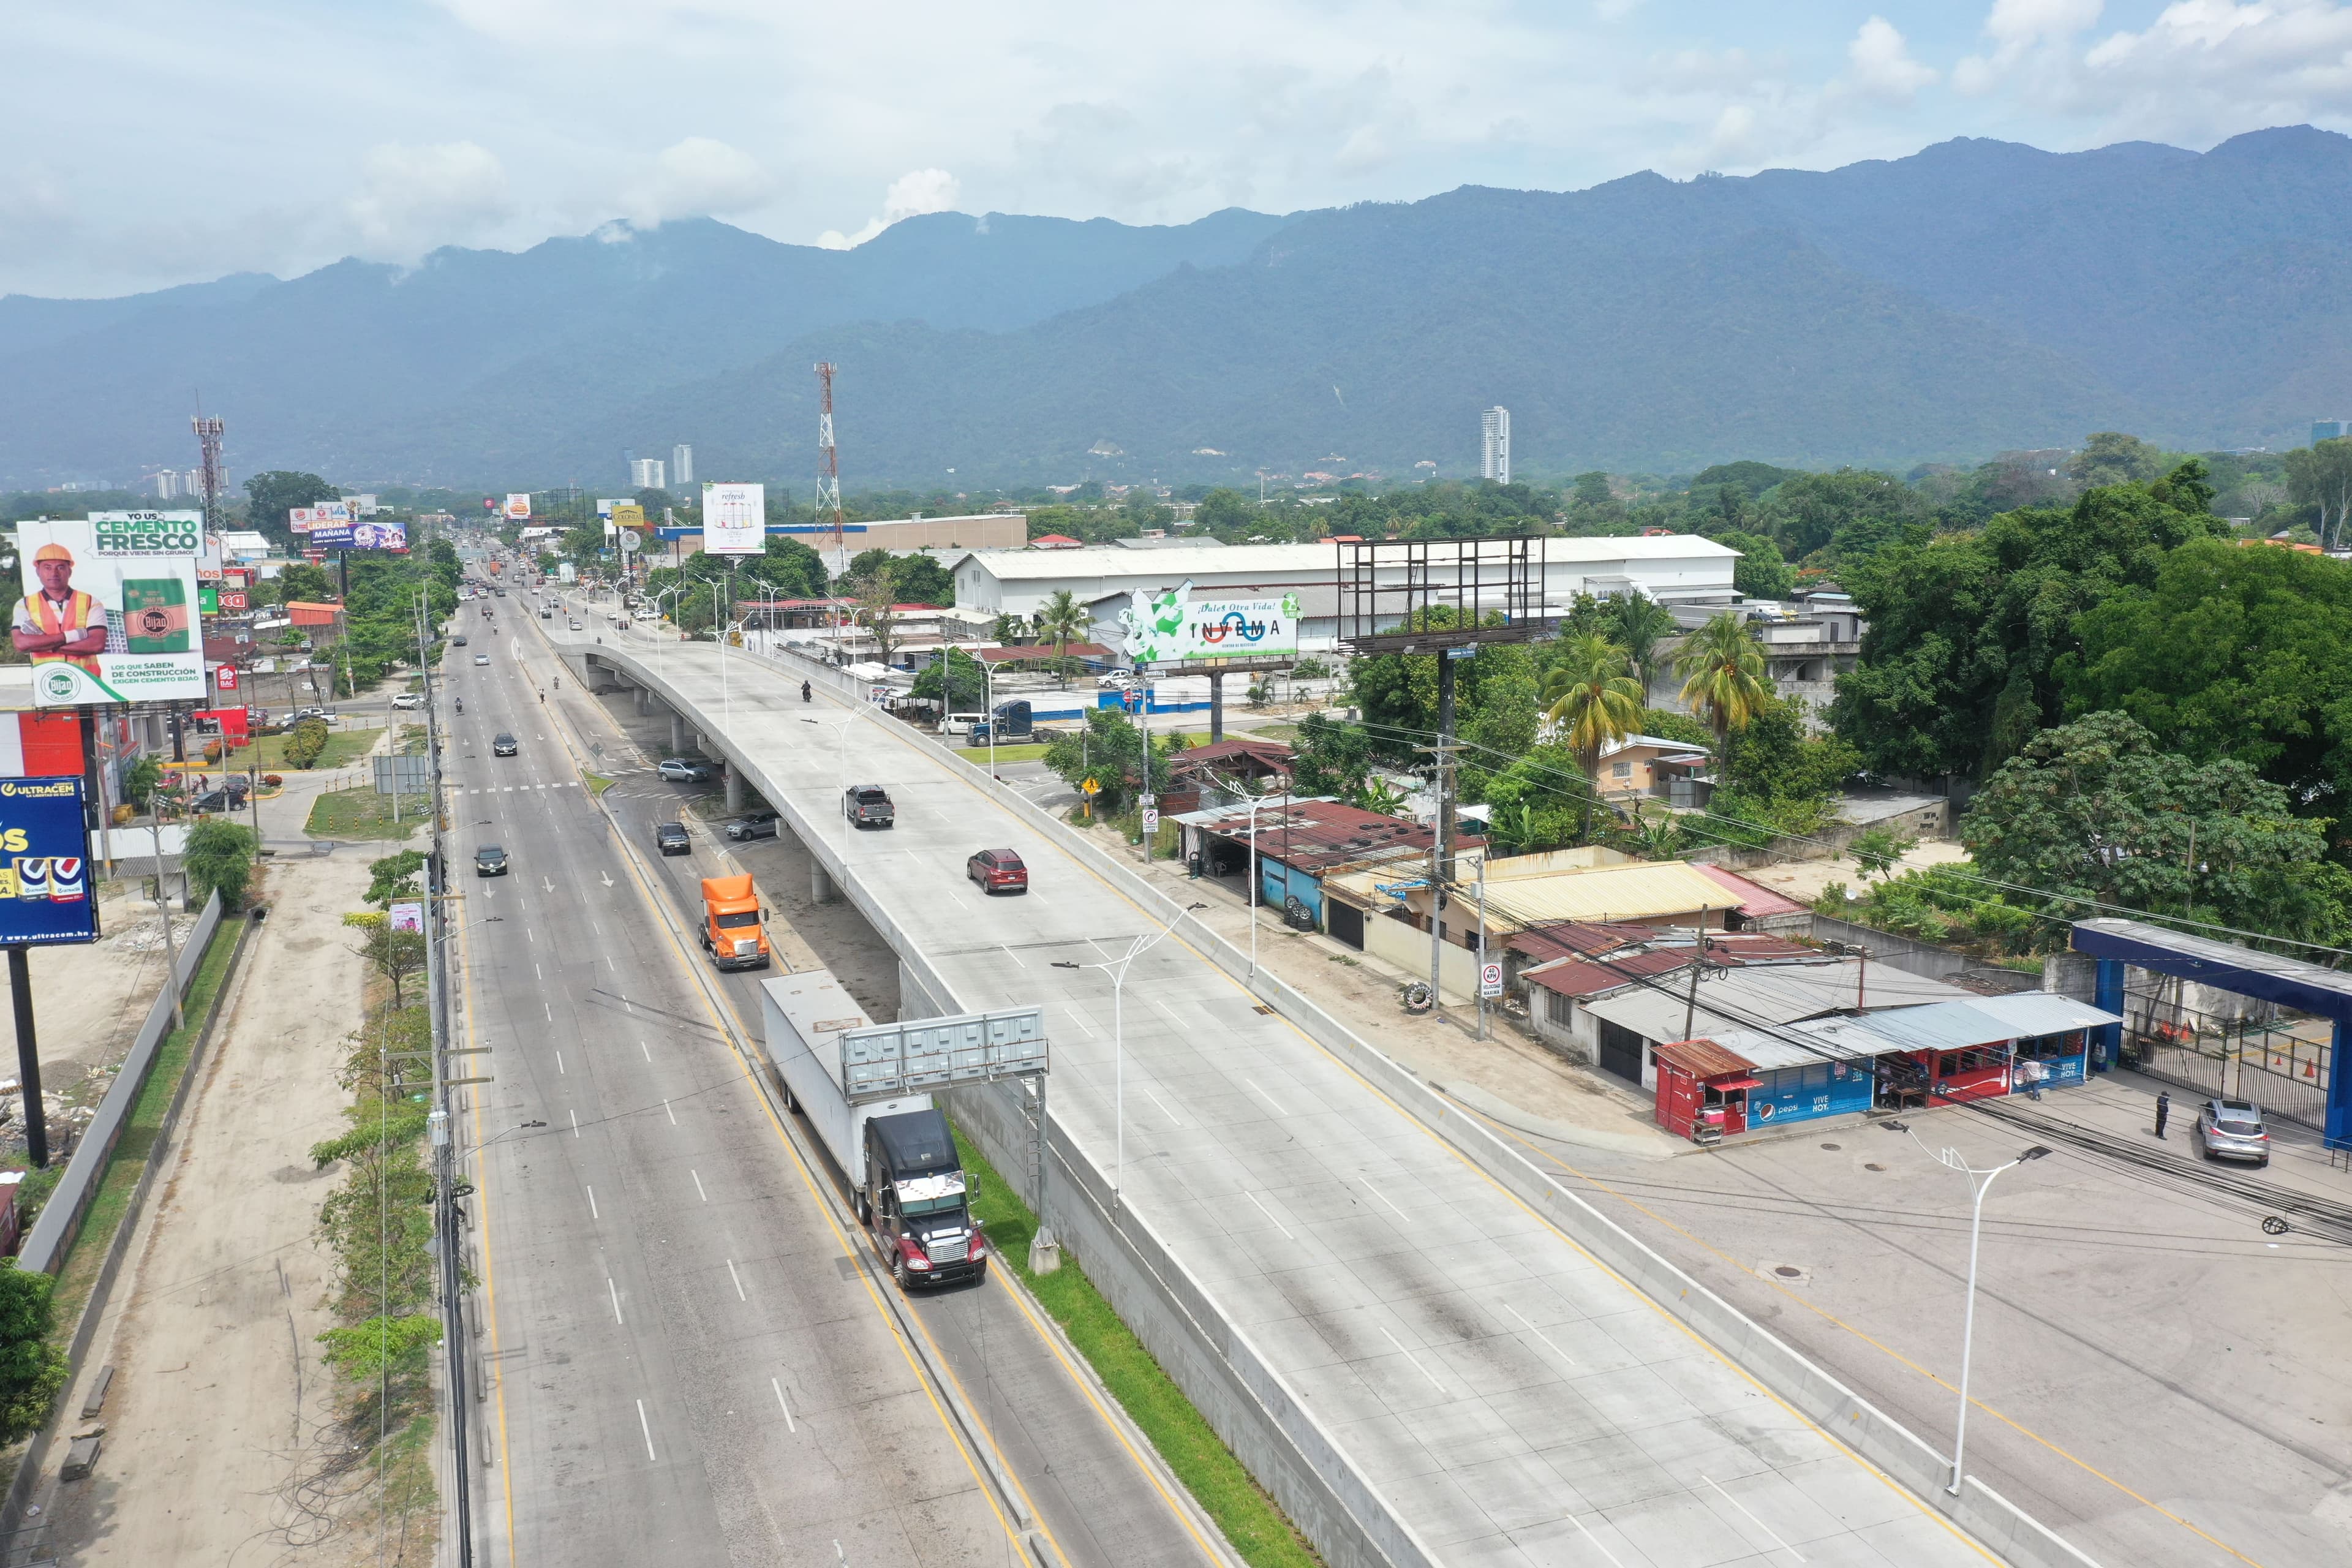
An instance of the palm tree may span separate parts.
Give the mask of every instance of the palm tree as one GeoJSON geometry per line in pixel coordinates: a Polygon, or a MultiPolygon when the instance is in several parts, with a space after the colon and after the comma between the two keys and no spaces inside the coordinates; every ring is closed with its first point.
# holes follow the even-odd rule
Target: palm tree
{"type": "Polygon", "coordinates": [[[1071,641],[1082,639],[1084,634],[1091,628],[1091,617],[1068,589],[1052,594],[1036,613],[1034,622],[1037,636],[1055,644],[1057,662],[1066,658],[1066,647],[1071,641]]]}
{"type": "Polygon", "coordinates": [[[1717,763],[1723,760],[1730,732],[1744,729],[1764,708],[1769,695],[1764,680],[1765,660],[1761,646],[1749,626],[1735,612],[1727,610],[1709,620],[1685,642],[1675,658],[1675,672],[1685,679],[1680,696],[1691,711],[1704,720],[1715,733],[1717,763]]]}
{"type": "Polygon", "coordinates": [[[1547,720],[1560,727],[1562,739],[1589,776],[1596,773],[1600,753],[1609,742],[1637,731],[1644,710],[1640,688],[1631,673],[1631,661],[1624,648],[1598,633],[1582,633],[1562,643],[1559,657],[1546,674],[1541,694],[1547,720]]]}
{"type": "Polygon", "coordinates": [[[1670,613],[1654,600],[1637,593],[1612,595],[1607,605],[1606,621],[1610,636],[1624,648],[1634,664],[1646,705],[1649,690],[1657,672],[1653,658],[1661,641],[1678,633],[1680,625],[1670,613]]]}

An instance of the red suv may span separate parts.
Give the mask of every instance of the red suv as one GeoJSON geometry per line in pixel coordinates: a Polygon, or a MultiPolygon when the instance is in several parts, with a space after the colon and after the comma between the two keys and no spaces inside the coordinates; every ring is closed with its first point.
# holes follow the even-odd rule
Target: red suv
{"type": "Polygon", "coordinates": [[[1009,847],[979,851],[967,859],[967,875],[989,894],[1003,891],[1027,892],[1028,878],[1025,865],[1016,852],[1009,847]]]}

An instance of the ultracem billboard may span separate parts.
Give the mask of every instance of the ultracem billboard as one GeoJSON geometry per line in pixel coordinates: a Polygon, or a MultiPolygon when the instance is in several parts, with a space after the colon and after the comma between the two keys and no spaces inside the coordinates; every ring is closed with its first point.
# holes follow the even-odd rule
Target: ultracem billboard
{"type": "Polygon", "coordinates": [[[33,699],[37,708],[202,698],[206,695],[195,573],[203,524],[201,512],[96,512],[85,521],[26,521],[17,526],[24,592],[12,620],[13,645],[33,663],[33,699]]]}
{"type": "Polygon", "coordinates": [[[91,942],[99,937],[97,902],[91,882],[81,778],[75,777],[0,779],[0,947],[91,942]]]}
{"type": "Polygon", "coordinates": [[[1188,580],[1173,589],[1160,592],[1138,589],[1119,618],[1126,630],[1124,649],[1137,666],[1225,660],[1292,658],[1297,655],[1299,602],[1293,594],[1274,597],[1192,599],[1192,584],[1188,580]]]}

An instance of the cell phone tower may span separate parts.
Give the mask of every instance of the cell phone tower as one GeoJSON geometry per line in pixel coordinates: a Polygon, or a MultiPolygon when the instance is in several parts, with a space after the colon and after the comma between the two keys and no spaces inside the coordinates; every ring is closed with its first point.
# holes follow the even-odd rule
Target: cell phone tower
{"type": "Polygon", "coordinates": [[[821,520],[830,512],[832,547],[835,554],[835,573],[845,570],[845,549],[835,433],[832,383],[835,366],[829,362],[820,362],[814,367],[820,383],[821,403],[818,441],[821,466],[817,487],[816,506],[821,520]]]}
{"type": "Polygon", "coordinates": [[[205,530],[217,532],[223,522],[225,476],[222,465],[222,448],[225,423],[220,417],[205,417],[201,412],[201,397],[197,401],[197,412],[192,418],[192,427],[200,443],[201,463],[201,489],[205,530]]]}

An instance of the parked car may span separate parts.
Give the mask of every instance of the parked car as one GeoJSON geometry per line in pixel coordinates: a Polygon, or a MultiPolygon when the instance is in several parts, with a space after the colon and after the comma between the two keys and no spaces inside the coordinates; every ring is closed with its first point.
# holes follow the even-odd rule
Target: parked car
{"type": "Polygon", "coordinates": [[[666,781],[678,783],[706,783],[713,777],[713,769],[710,763],[700,759],[665,758],[656,765],[657,774],[666,781]]]}
{"type": "Polygon", "coordinates": [[[331,724],[338,721],[338,711],[332,708],[307,707],[294,710],[288,722],[296,724],[313,719],[331,724]]]}
{"type": "Polygon", "coordinates": [[[895,825],[895,808],[889,797],[881,786],[875,784],[861,784],[848,787],[845,792],[844,811],[847,819],[859,828],[873,826],[887,828],[895,825]]]}
{"type": "Polygon", "coordinates": [[[233,813],[244,809],[248,793],[241,787],[236,789],[216,788],[201,793],[190,802],[190,811],[202,814],[233,813]]]}
{"type": "Polygon", "coordinates": [[[1103,689],[1126,689],[1133,686],[1135,678],[1130,672],[1123,670],[1112,670],[1100,675],[1097,679],[1097,688],[1103,689]]]}
{"type": "Polygon", "coordinates": [[[475,858],[475,868],[478,875],[485,877],[508,875],[509,871],[509,856],[502,847],[495,844],[486,844],[478,847],[475,858]]]}
{"type": "Polygon", "coordinates": [[[1029,884],[1025,864],[1015,850],[1009,848],[980,850],[967,859],[967,876],[990,895],[1002,891],[1027,892],[1029,884]]]}
{"type": "Polygon", "coordinates": [[[493,755],[500,758],[519,755],[519,744],[516,738],[509,732],[500,731],[494,736],[492,744],[493,755]]]}
{"type": "Polygon", "coordinates": [[[659,823],[656,826],[654,836],[657,850],[664,856],[690,854],[692,846],[690,834],[683,824],[675,821],[659,823]]]}
{"type": "Polygon", "coordinates": [[[391,706],[396,710],[411,710],[420,709],[424,706],[424,697],[419,693],[404,692],[394,695],[391,700],[391,706]]]}
{"type": "Polygon", "coordinates": [[[2261,1108],[2255,1103],[2240,1100],[2212,1099],[2201,1104],[2195,1130],[2198,1150],[2208,1158],[2251,1159],[2260,1167],[2269,1164],[2270,1143],[2261,1108]]]}
{"type": "Polygon", "coordinates": [[[486,667],[491,662],[489,657],[486,654],[476,654],[474,658],[474,664],[478,667],[486,667]]]}
{"type": "Polygon", "coordinates": [[[740,841],[776,837],[779,830],[780,814],[772,811],[751,813],[728,821],[723,826],[724,835],[730,840],[740,841]]]}

